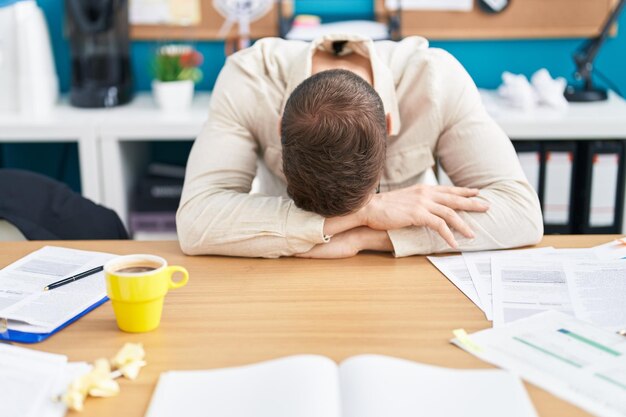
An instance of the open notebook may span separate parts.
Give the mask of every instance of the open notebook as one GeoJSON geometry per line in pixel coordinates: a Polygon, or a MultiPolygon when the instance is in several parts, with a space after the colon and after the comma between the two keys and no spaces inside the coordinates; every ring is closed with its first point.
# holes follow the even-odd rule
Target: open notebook
{"type": "Polygon", "coordinates": [[[41,341],[63,328],[106,301],[106,287],[103,272],[96,273],[79,280],[49,291],[44,291],[44,287],[52,283],[102,265],[117,255],[105,253],[50,246],[46,246],[33,252],[0,270],[0,340],[5,340],[23,343],[33,343],[41,341]]]}
{"type": "Polygon", "coordinates": [[[499,370],[459,370],[431,366],[379,355],[362,355],[347,359],[338,366],[329,358],[312,355],[299,355],[241,367],[203,371],[171,371],[161,375],[146,417],[186,416],[245,417],[412,417],[420,416],[441,417],[461,416],[468,417],[528,417],[536,414],[520,379],[508,372],[499,370]]]}

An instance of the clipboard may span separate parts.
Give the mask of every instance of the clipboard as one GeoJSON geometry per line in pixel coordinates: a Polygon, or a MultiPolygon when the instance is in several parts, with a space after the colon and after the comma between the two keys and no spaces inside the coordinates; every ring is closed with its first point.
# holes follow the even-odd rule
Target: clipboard
{"type": "Polygon", "coordinates": [[[0,319],[3,323],[0,327],[0,342],[7,341],[22,343],[37,343],[45,340],[109,300],[106,292],[103,273],[100,266],[118,255],[107,253],[46,245],[9,264],[0,270],[0,287],[4,290],[16,290],[17,298],[13,297],[14,302],[9,302],[8,308],[15,306],[14,311],[0,311],[0,319]],[[69,286],[58,294],[56,289],[50,292],[38,289],[50,286],[51,282],[58,283],[60,278],[83,279],[84,285],[69,286]],[[34,302],[41,302],[43,310],[20,313],[20,309],[34,302]],[[28,279],[28,285],[24,286],[20,284],[20,279],[28,279]],[[48,310],[55,311],[54,316],[48,317],[48,310]],[[11,319],[21,320],[20,325],[14,324],[11,319]],[[78,298],[74,297],[73,293],[80,294],[78,298]],[[18,281],[12,283],[10,279],[18,281]]]}
{"type": "Polygon", "coordinates": [[[87,314],[103,304],[110,299],[106,296],[105,297],[89,307],[82,312],[48,333],[33,333],[14,330],[7,328],[4,332],[0,332],[0,341],[14,342],[28,344],[32,344],[42,342],[87,314]]]}

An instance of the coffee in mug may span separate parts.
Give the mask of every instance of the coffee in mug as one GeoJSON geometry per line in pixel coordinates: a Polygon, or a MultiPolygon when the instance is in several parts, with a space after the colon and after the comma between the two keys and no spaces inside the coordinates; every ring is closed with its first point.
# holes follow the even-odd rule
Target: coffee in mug
{"type": "Polygon", "coordinates": [[[112,303],[118,326],[121,330],[129,332],[145,332],[153,330],[159,326],[162,313],[164,297],[170,289],[175,289],[184,286],[188,280],[188,273],[186,269],[180,266],[168,266],[167,261],[159,256],[141,254],[122,256],[111,260],[105,264],[104,268],[108,295],[112,303]],[[173,275],[178,272],[183,275],[180,281],[173,281],[173,275]]]}
{"type": "Polygon", "coordinates": [[[145,266],[128,266],[121,268],[114,272],[119,273],[137,273],[153,271],[157,269],[157,267],[145,266]]]}

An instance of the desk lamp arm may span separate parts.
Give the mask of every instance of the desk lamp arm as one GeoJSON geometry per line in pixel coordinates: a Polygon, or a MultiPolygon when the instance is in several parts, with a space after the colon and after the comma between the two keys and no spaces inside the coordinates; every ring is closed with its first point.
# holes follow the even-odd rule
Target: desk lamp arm
{"type": "Polygon", "coordinates": [[[607,19],[599,35],[589,39],[572,55],[577,69],[575,74],[575,78],[584,81],[584,87],[587,91],[592,89],[592,81],[593,63],[596,57],[607,38],[610,30],[626,5],[626,0],[620,0],[607,19]]]}

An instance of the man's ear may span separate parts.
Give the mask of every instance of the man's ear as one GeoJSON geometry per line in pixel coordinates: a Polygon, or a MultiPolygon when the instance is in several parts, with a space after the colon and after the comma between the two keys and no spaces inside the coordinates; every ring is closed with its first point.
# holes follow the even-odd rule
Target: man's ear
{"type": "Polygon", "coordinates": [[[387,112],[386,117],[387,135],[390,136],[392,131],[392,121],[391,114],[387,112]]]}

